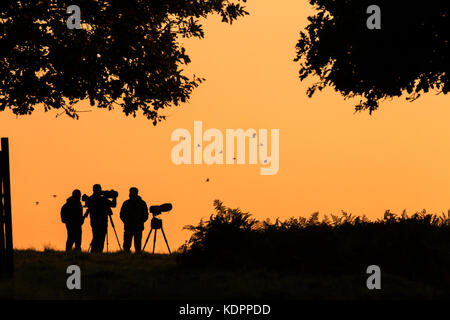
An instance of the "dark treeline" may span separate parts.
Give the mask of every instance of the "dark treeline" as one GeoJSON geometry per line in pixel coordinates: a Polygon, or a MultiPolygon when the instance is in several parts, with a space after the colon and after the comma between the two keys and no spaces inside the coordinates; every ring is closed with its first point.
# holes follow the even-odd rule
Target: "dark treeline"
{"type": "Polygon", "coordinates": [[[399,216],[389,211],[385,212],[383,219],[371,221],[364,217],[355,217],[343,211],[340,217],[332,215],[319,220],[319,213],[314,213],[308,218],[291,218],[285,221],[258,221],[249,214],[237,209],[227,208],[217,199],[214,204],[216,212],[206,221],[202,221],[196,226],[187,226],[193,233],[192,237],[181,249],[180,261],[184,264],[195,266],[221,266],[227,268],[267,268],[280,271],[327,275],[360,274],[367,278],[366,270],[369,265],[378,265],[383,273],[398,275],[413,280],[448,286],[450,279],[450,244],[449,215],[428,214],[424,211],[408,216],[405,211],[399,216]]]}

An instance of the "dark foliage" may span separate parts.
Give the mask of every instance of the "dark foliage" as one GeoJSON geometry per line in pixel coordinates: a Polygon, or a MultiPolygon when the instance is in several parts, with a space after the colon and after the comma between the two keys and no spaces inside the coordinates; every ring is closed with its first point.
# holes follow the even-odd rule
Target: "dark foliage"
{"type": "Polygon", "coordinates": [[[308,96],[312,96],[315,91],[330,86],[346,98],[358,96],[363,98],[357,106],[355,110],[367,110],[371,112],[378,108],[380,100],[408,94],[407,100],[415,100],[423,93],[433,90],[447,94],[450,89],[450,2],[443,0],[431,0],[426,2],[399,0],[309,0],[317,11],[316,15],[308,18],[309,22],[305,32],[300,32],[300,39],[297,44],[297,56],[296,61],[300,61],[300,79],[303,80],[311,75],[318,76],[319,81],[308,89],[308,96]],[[366,12],[369,5],[378,5],[381,9],[381,30],[369,30],[365,25],[369,16],[366,12]]]}
{"type": "Polygon", "coordinates": [[[215,200],[216,215],[212,215],[208,221],[202,221],[196,226],[186,226],[194,233],[189,242],[181,248],[181,262],[188,265],[207,266],[220,266],[230,268],[264,268],[309,274],[333,275],[352,274],[365,274],[366,268],[373,264],[380,266],[383,272],[405,276],[406,278],[423,281],[431,280],[436,284],[450,285],[450,222],[449,215],[444,214],[440,216],[428,214],[424,211],[415,214],[410,217],[405,212],[399,217],[389,211],[385,212],[384,218],[376,221],[370,221],[364,217],[355,217],[344,212],[340,217],[331,215],[331,219],[326,216],[320,221],[318,213],[314,213],[310,218],[291,218],[285,221],[276,220],[273,224],[269,221],[260,222],[252,218],[250,214],[242,212],[238,209],[227,209],[220,201],[215,200]]]}
{"type": "Polygon", "coordinates": [[[92,106],[111,109],[114,103],[121,107],[126,115],[134,115],[139,110],[155,124],[165,118],[158,111],[171,105],[177,105],[188,100],[192,91],[204,79],[194,76],[190,78],[184,75],[182,67],[191,61],[185,49],[179,42],[180,37],[196,37],[201,39],[204,35],[201,20],[212,14],[220,15],[223,22],[230,23],[247,13],[242,5],[246,0],[103,0],[80,0],[75,3],[81,8],[82,29],[68,30],[66,23],[69,16],[65,9],[74,3],[63,0],[1,0],[0,5],[0,111],[10,108],[17,115],[31,114],[38,104],[42,104],[46,111],[50,109],[61,109],[70,117],[79,117],[73,105],[79,101],[88,98],[92,106]]]}
{"type": "Polygon", "coordinates": [[[235,248],[244,248],[246,243],[250,242],[257,229],[257,221],[250,217],[250,213],[245,213],[237,209],[226,208],[219,200],[215,200],[214,203],[216,214],[211,215],[208,221],[201,220],[197,226],[187,226],[184,228],[194,232],[187,245],[182,249],[185,250],[189,247],[189,252],[195,256],[198,254],[207,257],[214,257],[218,259],[217,264],[234,265],[239,264],[240,255],[235,255],[235,248]],[[216,248],[221,248],[219,253],[216,248]]]}

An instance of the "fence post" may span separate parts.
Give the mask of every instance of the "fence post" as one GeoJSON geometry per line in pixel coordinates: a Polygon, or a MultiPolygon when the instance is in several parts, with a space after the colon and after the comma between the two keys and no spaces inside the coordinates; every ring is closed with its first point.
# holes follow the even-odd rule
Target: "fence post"
{"type": "Polygon", "coordinates": [[[1,202],[0,206],[1,212],[1,228],[0,235],[2,238],[1,257],[3,266],[2,271],[6,276],[13,276],[14,267],[13,258],[13,242],[12,227],[11,204],[10,170],[9,161],[9,147],[8,138],[1,138],[0,168],[0,180],[1,202]]]}
{"type": "Polygon", "coordinates": [[[6,255],[5,236],[4,219],[3,200],[4,196],[3,195],[3,181],[2,177],[3,169],[2,171],[3,165],[3,154],[1,148],[0,149],[0,277],[4,276],[6,272],[6,255]]]}

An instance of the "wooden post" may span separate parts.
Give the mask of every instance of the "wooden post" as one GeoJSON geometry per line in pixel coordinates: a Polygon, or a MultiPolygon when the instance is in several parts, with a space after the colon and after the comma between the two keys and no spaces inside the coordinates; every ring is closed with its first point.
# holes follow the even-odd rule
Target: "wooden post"
{"type": "Polygon", "coordinates": [[[8,276],[12,276],[14,271],[13,256],[13,242],[12,227],[11,204],[10,172],[9,161],[9,147],[8,138],[1,138],[0,169],[0,173],[2,201],[0,208],[2,212],[1,218],[2,222],[2,226],[4,237],[4,256],[1,257],[4,265],[5,274],[8,276]]]}
{"type": "Polygon", "coordinates": [[[2,172],[3,162],[2,151],[0,148],[0,277],[4,276],[6,272],[6,255],[5,236],[4,221],[3,198],[3,185],[2,172]]]}

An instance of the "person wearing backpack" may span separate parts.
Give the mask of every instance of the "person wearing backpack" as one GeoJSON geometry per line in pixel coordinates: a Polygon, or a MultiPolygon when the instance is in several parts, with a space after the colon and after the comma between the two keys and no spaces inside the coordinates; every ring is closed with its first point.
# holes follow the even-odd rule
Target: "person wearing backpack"
{"type": "Polygon", "coordinates": [[[83,208],[81,202],[81,191],[77,189],[72,192],[72,196],[67,199],[65,204],[61,207],[61,218],[62,222],[66,225],[67,232],[66,251],[71,251],[75,244],[75,251],[81,251],[82,227],[84,221],[83,212],[83,208]]]}

